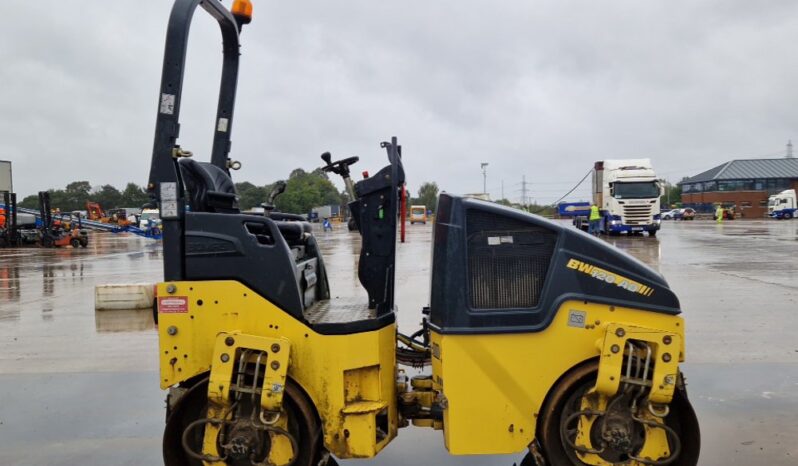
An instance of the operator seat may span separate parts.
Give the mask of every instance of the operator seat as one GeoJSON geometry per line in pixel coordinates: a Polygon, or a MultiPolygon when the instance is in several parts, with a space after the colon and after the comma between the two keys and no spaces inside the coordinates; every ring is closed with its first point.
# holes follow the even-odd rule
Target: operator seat
{"type": "MultiPolygon", "coordinates": [[[[211,163],[201,162],[188,158],[180,158],[179,163],[182,176],[188,195],[189,206],[192,212],[199,212],[233,214],[240,214],[235,186],[229,175],[222,169],[211,163]]],[[[306,233],[311,233],[311,226],[307,222],[287,221],[275,221],[281,234],[291,246],[304,244],[306,233]]],[[[262,231],[252,231],[252,234],[261,235],[262,231]]]]}
{"type": "MultiPolygon", "coordinates": [[[[189,158],[181,158],[179,162],[181,172],[188,194],[189,203],[191,211],[196,212],[223,213],[240,213],[235,186],[229,175],[223,170],[215,165],[205,162],[199,162],[189,158]]],[[[290,245],[302,243],[306,233],[312,232],[310,224],[305,222],[292,221],[298,219],[303,219],[300,215],[282,214],[287,219],[275,218],[278,228],[283,236],[290,245]]]]}
{"type": "Polygon", "coordinates": [[[229,175],[222,169],[210,163],[204,162],[198,162],[189,158],[180,158],[179,164],[182,177],[188,194],[190,209],[194,212],[227,213],[240,213],[235,186],[229,175]]]}

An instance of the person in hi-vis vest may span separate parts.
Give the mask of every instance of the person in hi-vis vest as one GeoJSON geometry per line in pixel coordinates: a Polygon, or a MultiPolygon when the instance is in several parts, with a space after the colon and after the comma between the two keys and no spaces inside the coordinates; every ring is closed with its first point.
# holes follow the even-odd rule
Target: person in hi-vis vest
{"type": "Polygon", "coordinates": [[[600,225],[601,217],[598,206],[593,203],[590,208],[589,225],[588,233],[595,236],[599,236],[600,232],[600,225]]]}

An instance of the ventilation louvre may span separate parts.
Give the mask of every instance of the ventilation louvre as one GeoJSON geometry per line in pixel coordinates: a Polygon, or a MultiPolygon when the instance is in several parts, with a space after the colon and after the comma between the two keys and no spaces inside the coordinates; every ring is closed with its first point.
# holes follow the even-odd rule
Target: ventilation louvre
{"type": "Polygon", "coordinates": [[[540,226],[484,211],[470,209],[467,213],[467,242],[469,286],[469,299],[471,308],[478,311],[506,309],[533,308],[538,305],[556,242],[557,236],[555,232],[540,226]]]}

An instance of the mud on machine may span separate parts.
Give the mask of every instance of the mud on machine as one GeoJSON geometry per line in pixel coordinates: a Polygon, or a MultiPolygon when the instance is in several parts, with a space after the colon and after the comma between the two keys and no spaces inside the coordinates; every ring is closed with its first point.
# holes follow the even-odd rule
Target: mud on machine
{"type": "Polygon", "coordinates": [[[354,157],[337,162],[324,156],[326,171],[344,175],[355,194],[350,206],[363,242],[357,272],[367,296],[359,301],[332,299],[323,258],[309,225],[293,216],[248,215],[240,212],[230,170],[241,167],[229,157],[242,27],[252,19],[251,3],[237,0],[229,11],[219,0],[176,0],[169,20],[149,188],[163,219],[165,281],[157,285],[161,387],[168,391],[163,453],[167,465],[332,465],[339,458],[373,458],[408,424],[440,430],[449,453],[460,455],[528,452],[524,464],[575,465],[694,465],[699,455],[699,431],[679,367],[685,356],[684,329],[679,302],[661,275],[631,257],[587,235],[535,216],[482,201],[441,194],[434,231],[429,306],[422,313],[422,327],[410,336],[398,333],[394,302],[397,194],[404,181],[401,147],[395,138],[381,144],[389,163],[372,176],[354,183],[347,176],[354,157]],[[223,71],[210,161],[198,161],[178,145],[182,81],[190,22],[198,7],[218,21],[223,41],[223,71]],[[432,367],[430,373],[408,379],[401,365],[432,367]]]}

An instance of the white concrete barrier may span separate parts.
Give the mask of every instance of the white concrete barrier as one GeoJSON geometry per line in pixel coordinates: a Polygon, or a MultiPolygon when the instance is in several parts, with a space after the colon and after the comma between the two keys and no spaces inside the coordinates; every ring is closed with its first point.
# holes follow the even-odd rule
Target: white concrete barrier
{"type": "Polygon", "coordinates": [[[119,310],[142,309],[152,308],[154,296],[154,284],[109,284],[95,286],[95,310],[119,310]]]}

